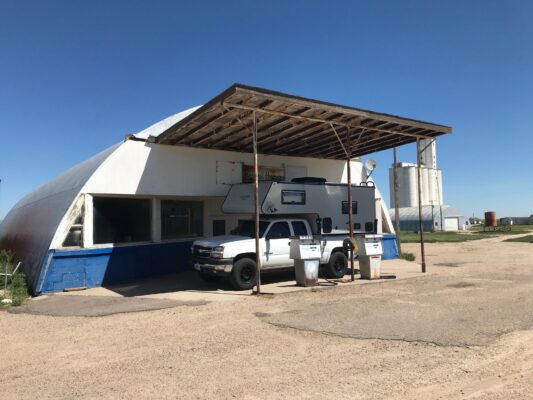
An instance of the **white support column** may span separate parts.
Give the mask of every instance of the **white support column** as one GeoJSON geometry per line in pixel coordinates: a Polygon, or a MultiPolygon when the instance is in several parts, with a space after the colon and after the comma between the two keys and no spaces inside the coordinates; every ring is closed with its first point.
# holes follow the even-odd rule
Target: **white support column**
{"type": "Polygon", "coordinates": [[[89,248],[94,246],[93,237],[93,225],[94,219],[93,200],[93,196],[89,194],[85,194],[84,205],[84,213],[83,236],[83,244],[84,248],[89,248]]]}
{"type": "Polygon", "coordinates": [[[152,206],[151,221],[152,221],[151,228],[151,237],[153,242],[157,243],[161,242],[161,200],[158,198],[153,198],[151,202],[152,206]]]}

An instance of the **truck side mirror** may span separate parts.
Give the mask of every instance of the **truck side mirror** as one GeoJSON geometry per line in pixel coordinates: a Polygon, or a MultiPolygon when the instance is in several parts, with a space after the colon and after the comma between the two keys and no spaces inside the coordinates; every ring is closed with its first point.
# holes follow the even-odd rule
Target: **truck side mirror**
{"type": "Polygon", "coordinates": [[[331,233],[332,229],[332,220],[330,217],[326,217],[322,219],[322,229],[323,233],[331,233]]]}

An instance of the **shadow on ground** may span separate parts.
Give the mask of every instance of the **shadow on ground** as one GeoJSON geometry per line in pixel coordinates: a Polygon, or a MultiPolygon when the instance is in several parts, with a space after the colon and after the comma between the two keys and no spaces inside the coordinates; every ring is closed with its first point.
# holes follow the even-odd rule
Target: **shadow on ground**
{"type": "MultiPolygon", "coordinates": [[[[186,272],[157,276],[129,283],[110,286],[106,286],[107,289],[125,297],[131,297],[144,296],[156,294],[178,292],[183,291],[205,293],[230,294],[233,296],[240,293],[244,295],[249,295],[250,291],[236,292],[229,284],[227,280],[222,278],[215,282],[206,282],[201,279],[195,271],[188,271],[186,272]]],[[[296,286],[295,279],[293,270],[265,273],[261,275],[261,280],[263,284],[278,283],[289,286],[296,286]]]]}

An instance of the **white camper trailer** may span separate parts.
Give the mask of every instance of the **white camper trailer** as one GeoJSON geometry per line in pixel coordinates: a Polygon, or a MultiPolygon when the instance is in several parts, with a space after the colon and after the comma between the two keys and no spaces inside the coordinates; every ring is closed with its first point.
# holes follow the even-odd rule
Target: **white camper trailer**
{"type": "MultiPolygon", "coordinates": [[[[259,200],[261,217],[259,223],[259,239],[261,270],[268,271],[294,267],[294,261],[290,256],[290,237],[312,237],[317,234],[320,244],[320,262],[324,277],[341,278],[347,272],[347,252],[343,245],[343,241],[349,232],[347,192],[348,188],[346,184],[326,183],[317,178],[306,178],[295,182],[261,182],[259,186],[259,200]]],[[[255,221],[251,220],[241,220],[232,235],[212,237],[195,241],[191,249],[193,256],[194,267],[204,279],[211,280],[227,276],[235,289],[251,289],[256,282],[255,227],[255,221]]],[[[352,188],[352,209],[355,234],[375,233],[377,228],[374,185],[354,186],[352,188]]],[[[238,184],[232,186],[222,206],[223,213],[253,214],[255,209],[254,204],[254,184],[238,184]]]]}
{"type": "MultiPolygon", "coordinates": [[[[307,179],[300,182],[259,182],[259,199],[260,213],[264,216],[296,216],[307,219],[313,229],[314,234],[349,234],[347,184],[329,183],[323,182],[315,178],[316,182],[310,183],[307,179]]],[[[375,188],[372,181],[361,185],[352,185],[352,211],[355,234],[376,233],[377,229],[375,198],[375,188]]],[[[226,197],[222,207],[223,212],[233,214],[254,214],[254,184],[238,184],[232,186],[226,197]]]]}

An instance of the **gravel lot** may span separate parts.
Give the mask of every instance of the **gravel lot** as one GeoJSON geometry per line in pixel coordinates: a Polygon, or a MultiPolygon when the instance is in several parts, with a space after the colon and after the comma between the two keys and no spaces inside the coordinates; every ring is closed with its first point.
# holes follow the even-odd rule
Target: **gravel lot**
{"type": "MultiPolygon", "coordinates": [[[[92,398],[149,398],[340,399],[532,399],[533,378],[533,245],[526,243],[503,243],[499,237],[472,242],[427,245],[429,274],[411,279],[259,297],[243,296],[234,301],[178,304],[163,302],[159,310],[144,311],[141,304],[135,312],[91,317],[71,316],[64,317],[0,312],[1,349],[0,356],[0,396],[7,399],[92,398]]],[[[410,243],[404,249],[417,253],[418,246],[410,243]]]]}

